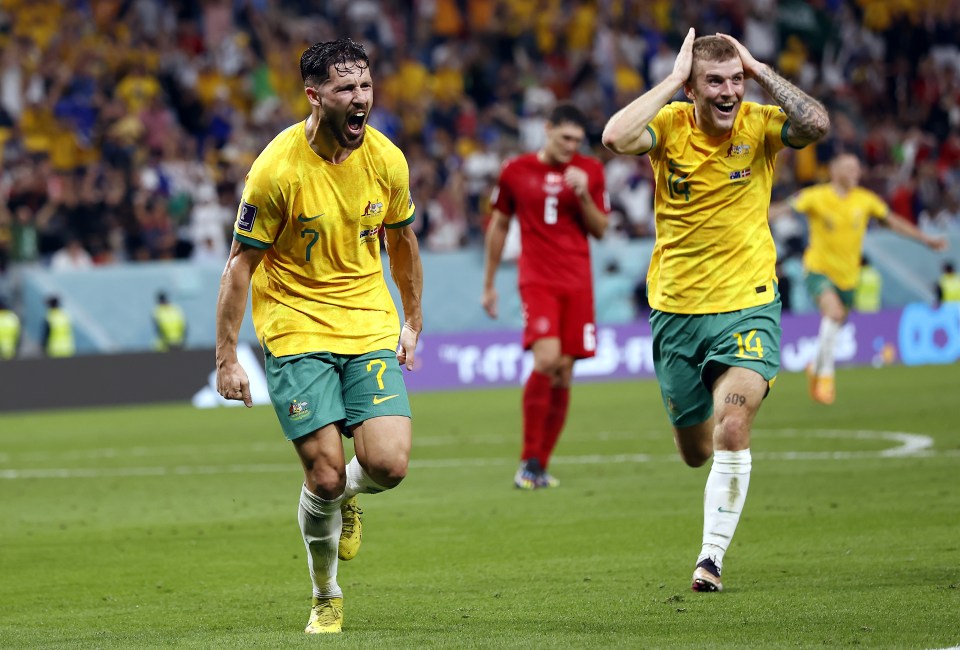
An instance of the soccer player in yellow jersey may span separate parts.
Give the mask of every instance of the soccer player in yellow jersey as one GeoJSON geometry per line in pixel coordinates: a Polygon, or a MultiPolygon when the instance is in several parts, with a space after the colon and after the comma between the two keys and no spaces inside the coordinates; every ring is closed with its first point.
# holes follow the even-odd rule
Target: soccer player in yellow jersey
{"type": "Polygon", "coordinates": [[[750,439],[752,423],[779,369],[780,321],[781,305],[775,272],[775,247],[767,219],[776,155],[784,146],[800,148],[824,136],[830,127],[827,113],[821,105],[753,57],[739,42],[727,35],[696,36],[690,28],[668,78],[614,114],[603,131],[603,144],[617,154],[649,155],[656,178],[655,209],[656,240],[647,279],[656,374],[681,458],[694,468],[715,457],[705,487],[703,542],[693,575],[694,591],[722,591],[720,576],[724,555],[733,537],[745,501],[751,470],[750,439]],[[746,79],[753,78],[780,106],[764,105],[743,101],[746,79]],[[669,101],[682,88],[690,103],[669,101]]]}
{"type": "Polygon", "coordinates": [[[806,216],[809,226],[809,243],[803,257],[806,287],[822,315],[814,361],[808,368],[811,399],[824,404],[832,404],[835,400],[834,346],[839,332],[851,309],[861,270],[863,240],[870,220],[874,218],[898,234],[911,238],[935,250],[944,250],[947,240],[926,235],[904,218],[890,211],[886,203],[872,191],[859,186],[861,167],[858,157],[850,153],[843,153],[833,159],[829,165],[830,182],[804,188],[787,201],[771,205],[770,219],[779,218],[791,210],[806,216]]]}
{"type": "Polygon", "coordinates": [[[414,219],[414,205],[409,189],[409,169],[403,154],[383,135],[366,124],[374,96],[368,58],[362,46],[348,38],[314,45],[302,53],[300,68],[311,115],[280,133],[255,160],[248,174],[234,230],[234,240],[221,282],[217,306],[217,385],[221,396],[252,405],[247,375],[237,360],[236,345],[251,282],[254,326],[263,347],[270,396],[286,438],[292,441],[305,473],[299,503],[299,519],[313,585],[313,603],[306,633],[336,633],[342,630],[343,594],[337,582],[338,560],[351,560],[359,548],[361,529],[356,494],[381,492],[397,486],[406,475],[411,444],[411,414],[400,365],[412,370],[421,321],[422,270],[417,240],[410,226],[414,219]],[[400,293],[404,317],[402,326],[384,278],[380,253],[380,233],[385,237],[391,273],[400,293]],[[341,436],[353,437],[355,457],[347,464],[341,436]]]}

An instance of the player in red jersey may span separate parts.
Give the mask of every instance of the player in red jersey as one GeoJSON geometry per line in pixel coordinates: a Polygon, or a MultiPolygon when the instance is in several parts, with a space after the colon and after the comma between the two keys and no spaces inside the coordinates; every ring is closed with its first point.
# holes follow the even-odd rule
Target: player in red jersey
{"type": "Polygon", "coordinates": [[[498,317],[494,277],[501,260],[510,219],[515,215],[520,226],[521,251],[518,263],[520,292],[525,324],[523,339],[525,349],[533,349],[534,366],[523,390],[523,447],[520,466],[513,483],[524,490],[559,485],[547,471],[549,460],[566,420],[574,360],[595,356],[596,340],[592,278],[588,236],[602,237],[608,225],[609,206],[602,163],[597,159],[577,153],[585,138],[586,116],[572,104],[560,104],[553,109],[547,121],[545,142],[539,151],[519,156],[504,163],[491,201],[492,213],[486,237],[485,271],[482,304],[489,317],[498,317]]]}

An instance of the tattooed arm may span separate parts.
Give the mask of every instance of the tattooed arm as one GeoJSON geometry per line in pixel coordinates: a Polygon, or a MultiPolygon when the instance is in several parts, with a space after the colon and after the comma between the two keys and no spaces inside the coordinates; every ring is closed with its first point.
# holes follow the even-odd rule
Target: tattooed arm
{"type": "Polygon", "coordinates": [[[823,105],[779,75],[768,66],[756,60],[743,45],[731,36],[719,34],[737,48],[746,73],[758,83],[777,103],[784,111],[790,120],[790,124],[785,136],[790,145],[801,148],[824,137],[829,130],[829,116],[823,105]]]}

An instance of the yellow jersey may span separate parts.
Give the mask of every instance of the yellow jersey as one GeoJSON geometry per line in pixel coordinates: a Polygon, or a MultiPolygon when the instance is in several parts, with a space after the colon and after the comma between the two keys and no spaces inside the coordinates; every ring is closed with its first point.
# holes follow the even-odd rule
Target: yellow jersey
{"type": "Polygon", "coordinates": [[[252,279],[252,310],[255,329],[264,349],[275,357],[321,351],[343,354],[359,354],[396,347],[400,329],[399,317],[384,278],[380,250],[380,228],[403,227],[413,222],[415,208],[409,188],[409,169],[403,153],[382,134],[368,125],[364,143],[340,164],[329,163],[312,150],[307,140],[305,121],[283,130],[258,156],[248,173],[233,235],[239,241],[267,251],[252,279]]]}
{"type": "Polygon", "coordinates": [[[841,196],[831,184],[825,183],[803,189],[790,200],[791,208],[806,215],[809,225],[809,243],[803,258],[806,271],[826,275],[840,290],[854,290],[858,283],[862,257],[862,246],[870,217],[885,220],[890,210],[881,198],[871,191],[857,186],[841,196]]]}
{"type": "Polygon", "coordinates": [[[777,154],[787,143],[782,139],[789,122],[780,107],[743,102],[731,133],[722,137],[709,137],[696,126],[693,104],[675,101],[661,109],[648,127],[655,143],[649,153],[656,180],[655,199],[656,240],[647,279],[649,302],[652,308],[669,313],[696,314],[721,313],[767,304],[774,300],[776,250],[767,219],[777,154]]]}

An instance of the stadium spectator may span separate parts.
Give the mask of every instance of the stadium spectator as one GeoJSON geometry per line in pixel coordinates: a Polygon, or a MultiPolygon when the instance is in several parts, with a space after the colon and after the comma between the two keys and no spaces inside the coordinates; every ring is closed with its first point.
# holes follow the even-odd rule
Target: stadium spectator
{"type": "Polygon", "coordinates": [[[170,302],[168,295],[165,291],[159,291],[156,297],[156,304],[153,311],[153,321],[156,334],[156,350],[161,351],[178,350],[184,348],[187,332],[187,323],[185,315],[180,306],[170,302]]]}
{"type": "Polygon", "coordinates": [[[307,119],[283,130],[252,164],[244,190],[229,258],[223,274],[217,308],[217,388],[223,397],[252,405],[248,377],[236,358],[238,337],[252,280],[254,325],[263,344],[269,391],[285,436],[292,442],[305,470],[298,514],[313,585],[313,602],[306,633],[338,633],[342,629],[343,593],[337,582],[338,559],[351,560],[362,541],[357,494],[382,492],[398,485],[406,475],[411,442],[410,408],[399,363],[412,370],[421,321],[422,271],[417,240],[410,227],[415,212],[406,160],[399,149],[366,123],[374,99],[368,55],[358,43],[346,38],[315,44],[302,53],[300,67],[305,95],[312,109],[307,119]],[[380,231],[384,229],[391,272],[400,293],[405,321],[397,336],[398,314],[385,284],[380,257],[380,231]],[[341,435],[354,438],[355,457],[346,464],[341,435]]]}
{"type": "Polygon", "coordinates": [[[878,195],[860,185],[862,170],[859,159],[854,154],[844,153],[831,160],[829,182],[805,188],[786,201],[770,206],[770,218],[775,220],[790,210],[805,216],[809,225],[809,242],[804,255],[804,282],[821,315],[816,354],[808,370],[811,399],[822,404],[832,404],[835,400],[834,348],[838,334],[852,307],[860,275],[863,241],[870,219],[875,219],[898,234],[917,241],[934,250],[942,250],[948,245],[945,239],[928,235],[891,209],[878,195]]]}
{"type": "MultiPolygon", "coordinates": [[[[445,236],[423,241],[428,248],[479,245],[490,174],[467,165],[497,166],[518,151],[536,151],[542,130],[542,106],[570,100],[588,115],[587,139],[596,144],[606,116],[669,73],[680,41],[676,16],[693,16],[708,31],[732,30],[761,61],[783,63],[783,75],[826,102],[838,128],[821,146],[781,155],[773,193],[777,199],[825,178],[829,160],[844,150],[864,156],[864,184],[925,229],[959,228],[948,190],[960,182],[960,52],[955,39],[958,17],[943,4],[836,2],[780,5],[763,0],[702,6],[692,0],[649,8],[642,3],[595,3],[561,0],[545,3],[450,2],[415,5],[400,2],[314,3],[283,0],[274,3],[55,3],[41,16],[30,3],[14,3],[5,10],[11,33],[0,44],[0,139],[5,178],[0,178],[4,196],[20,169],[43,157],[46,173],[26,172],[53,202],[52,218],[37,228],[36,253],[26,249],[25,260],[48,259],[73,231],[99,263],[154,258],[144,253],[140,228],[129,213],[138,193],[165,200],[178,238],[171,256],[190,257],[190,210],[208,182],[239,188],[250,163],[276,132],[308,111],[300,82],[285,63],[311,44],[305,34],[359,33],[383,63],[378,74],[378,112],[373,123],[406,153],[422,147],[435,193],[459,201],[461,179],[449,170],[460,168],[467,175],[466,237],[445,236]],[[89,201],[53,198],[54,175],[97,177],[101,192],[123,195],[123,220],[94,219],[89,234],[68,221],[90,209],[89,201]],[[439,138],[452,138],[453,157],[445,143],[436,151],[439,138]],[[75,24],[79,39],[57,27],[75,24]]],[[[611,188],[614,205],[630,219],[632,236],[651,237],[645,208],[634,210],[630,194],[611,188]]],[[[646,180],[627,185],[645,205],[646,180]]],[[[460,227],[437,222],[444,235],[458,234],[460,227]]],[[[46,200],[28,204],[35,220],[46,200]]],[[[23,204],[11,196],[10,215],[23,204]]]]}
{"type": "Polygon", "coordinates": [[[498,316],[498,297],[494,282],[503,254],[511,219],[516,216],[520,231],[519,288],[525,320],[523,346],[533,352],[533,369],[526,381],[523,393],[523,446],[514,485],[526,490],[556,486],[560,483],[548,473],[549,462],[567,417],[574,361],[596,355],[596,332],[589,237],[601,238],[608,227],[609,200],[606,194],[603,167],[599,160],[577,152],[585,140],[585,116],[571,104],[559,104],[548,115],[543,146],[536,152],[519,156],[505,163],[491,201],[492,211],[486,238],[482,305],[491,319],[498,316]]]}
{"type": "Polygon", "coordinates": [[[787,146],[801,148],[825,136],[830,124],[824,107],[753,57],[739,42],[727,35],[696,37],[690,28],[668,77],[612,116],[603,133],[603,143],[617,154],[648,154],[656,177],[656,239],[648,277],[655,369],[681,457],[690,467],[702,466],[713,454],[714,460],[705,488],[703,542],[691,583],[694,591],[720,591],[723,557],[733,537],[746,497],[751,471],[750,439],[752,422],[779,368],[780,319],[781,303],[775,279],[776,250],[767,221],[776,152],[787,146]],[[779,107],[742,101],[749,77],[778,102],[779,107]],[[681,88],[693,104],[670,101],[681,88]]]}
{"type": "Polygon", "coordinates": [[[936,286],[935,291],[938,305],[948,302],[960,302],[960,274],[957,273],[953,262],[948,261],[943,263],[941,273],[936,286]]]}
{"type": "Polygon", "coordinates": [[[72,320],[68,313],[62,308],[59,297],[55,295],[48,297],[46,301],[47,308],[42,339],[42,345],[46,355],[51,358],[72,357],[75,353],[75,345],[72,320]]]}
{"type": "Polygon", "coordinates": [[[233,184],[221,183],[215,187],[209,184],[203,194],[197,193],[191,203],[189,218],[189,229],[192,249],[196,254],[191,256],[196,260],[205,255],[222,262],[227,257],[228,237],[232,223],[236,216],[236,200],[233,184]]]}
{"type": "Polygon", "coordinates": [[[11,309],[4,297],[0,295],[0,360],[10,360],[16,358],[21,342],[21,325],[20,320],[16,312],[11,309]]]}
{"type": "Polygon", "coordinates": [[[66,272],[82,270],[86,270],[93,267],[93,259],[78,238],[74,237],[70,237],[64,246],[53,254],[50,261],[50,266],[51,270],[59,272],[66,272]]]}

